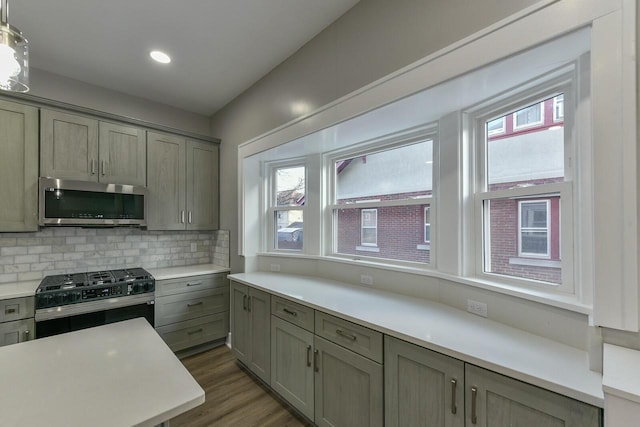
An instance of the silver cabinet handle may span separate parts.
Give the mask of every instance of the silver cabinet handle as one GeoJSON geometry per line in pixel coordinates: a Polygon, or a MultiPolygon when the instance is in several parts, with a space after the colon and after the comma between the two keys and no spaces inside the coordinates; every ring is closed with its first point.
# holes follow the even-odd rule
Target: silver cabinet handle
{"type": "Polygon", "coordinates": [[[198,286],[202,284],[202,282],[197,282],[193,283],[187,283],[187,286],[198,286]]]}
{"type": "Polygon", "coordinates": [[[247,295],[245,295],[247,294],[243,295],[243,310],[247,311],[247,295]]]}
{"type": "Polygon", "coordinates": [[[315,372],[319,372],[319,366],[318,361],[319,355],[319,351],[320,350],[316,349],[314,351],[314,370],[315,372]]]}
{"type": "Polygon", "coordinates": [[[188,335],[192,335],[203,331],[203,328],[199,328],[199,329],[192,331],[187,332],[188,335]]]}
{"type": "Polygon", "coordinates": [[[24,332],[24,341],[28,341],[29,339],[30,332],[31,331],[27,330],[25,331],[24,332]]]}
{"type": "Polygon", "coordinates": [[[297,312],[290,310],[289,311],[286,307],[285,309],[284,307],[283,312],[292,316],[297,317],[297,312]]]}
{"type": "Polygon", "coordinates": [[[203,304],[203,301],[200,301],[196,303],[189,303],[188,302],[187,307],[191,307],[198,306],[203,304]]]}
{"type": "Polygon", "coordinates": [[[339,335],[352,341],[356,341],[357,339],[357,337],[355,335],[347,333],[340,329],[336,329],[336,333],[339,335]]]}
{"type": "Polygon", "coordinates": [[[312,346],[310,345],[308,345],[307,348],[307,367],[311,367],[311,350],[312,346]]]}
{"type": "Polygon", "coordinates": [[[455,379],[451,379],[451,411],[452,415],[457,413],[456,398],[456,392],[457,380],[455,379]]]}
{"type": "Polygon", "coordinates": [[[477,422],[477,391],[478,391],[476,387],[471,387],[472,400],[471,419],[472,424],[476,424],[477,422]]]}
{"type": "Polygon", "coordinates": [[[192,211],[189,211],[188,214],[188,223],[191,224],[192,222],[192,211]]]}
{"type": "Polygon", "coordinates": [[[90,162],[90,169],[91,175],[95,175],[96,171],[96,161],[95,159],[91,159],[90,162]]]}
{"type": "Polygon", "coordinates": [[[183,210],[181,210],[180,219],[181,223],[184,224],[185,222],[185,211],[183,210]]]}
{"type": "Polygon", "coordinates": [[[101,160],[101,175],[104,176],[106,175],[106,164],[105,160],[101,160]]]}

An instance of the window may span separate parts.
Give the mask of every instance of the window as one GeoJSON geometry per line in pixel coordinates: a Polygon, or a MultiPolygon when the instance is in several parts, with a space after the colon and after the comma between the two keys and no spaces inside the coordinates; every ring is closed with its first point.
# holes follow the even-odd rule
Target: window
{"type": "Polygon", "coordinates": [[[361,244],[364,246],[377,246],[377,209],[361,209],[361,244]]]}
{"type": "Polygon", "coordinates": [[[415,137],[392,144],[382,140],[376,148],[354,151],[347,155],[335,154],[326,158],[334,171],[330,185],[332,189],[333,233],[333,255],[353,258],[372,257],[411,263],[430,263],[430,249],[425,246],[425,208],[432,205],[433,145],[433,137],[415,137]]]}
{"type": "MultiPolygon", "coordinates": [[[[562,290],[572,289],[570,264],[563,265],[560,234],[561,209],[571,209],[571,204],[563,201],[570,200],[572,171],[567,157],[572,154],[572,145],[561,129],[540,127],[525,133],[515,133],[496,139],[490,137],[490,124],[496,121],[495,114],[490,118],[480,120],[481,133],[478,141],[478,168],[481,173],[478,178],[476,200],[479,248],[477,274],[499,281],[503,278],[509,278],[509,283],[534,286],[552,286],[562,290]]],[[[543,105],[557,105],[556,99],[564,99],[564,93],[547,95],[540,101],[512,105],[514,113],[505,112],[503,117],[507,118],[511,115],[520,126],[531,125],[542,118],[543,105]]]]}
{"type": "Polygon", "coordinates": [[[306,191],[306,167],[301,165],[285,166],[275,166],[271,168],[272,190],[270,200],[270,209],[272,213],[274,235],[272,248],[279,250],[303,250],[303,219],[306,191]]]}
{"type": "Polygon", "coordinates": [[[554,96],[553,105],[553,118],[554,122],[563,121],[564,117],[564,96],[565,95],[561,94],[555,97],[554,96]]]}
{"type": "Polygon", "coordinates": [[[489,136],[499,135],[500,134],[504,134],[506,130],[506,117],[503,116],[497,119],[489,121],[487,125],[487,131],[489,136]]]}
{"type": "Polygon", "coordinates": [[[431,239],[431,234],[430,213],[430,207],[425,207],[424,210],[424,226],[425,224],[424,233],[424,242],[426,243],[430,243],[431,239]]]}
{"type": "Polygon", "coordinates": [[[550,257],[550,235],[549,231],[550,215],[550,205],[549,200],[540,200],[536,201],[518,201],[519,215],[519,223],[518,230],[519,235],[518,248],[519,256],[550,257]]]}
{"type": "Polygon", "coordinates": [[[544,120],[544,112],[543,103],[539,103],[532,105],[528,106],[517,111],[513,114],[514,126],[514,130],[518,130],[535,126],[543,124],[544,120]]]}

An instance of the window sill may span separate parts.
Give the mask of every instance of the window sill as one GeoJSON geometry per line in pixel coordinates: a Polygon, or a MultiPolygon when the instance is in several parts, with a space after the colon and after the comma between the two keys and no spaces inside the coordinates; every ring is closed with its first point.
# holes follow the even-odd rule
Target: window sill
{"type": "Polygon", "coordinates": [[[356,246],[356,250],[358,251],[371,252],[379,253],[380,251],[381,250],[377,247],[373,246],[356,246]]]}
{"type": "Polygon", "coordinates": [[[528,258],[523,258],[517,257],[515,258],[509,258],[509,264],[516,265],[553,268],[561,268],[561,261],[557,260],[542,259],[528,258]]]}
{"type": "Polygon", "coordinates": [[[430,244],[418,244],[416,247],[417,250],[422,250],[426,251],[430,250],[430,244]]]}

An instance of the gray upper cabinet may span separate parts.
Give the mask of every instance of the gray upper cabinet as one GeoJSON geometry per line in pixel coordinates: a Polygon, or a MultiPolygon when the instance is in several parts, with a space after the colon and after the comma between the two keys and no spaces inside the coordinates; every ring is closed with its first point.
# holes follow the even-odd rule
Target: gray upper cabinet
{"type": "Polygon", "coordinates": [[[213,144],[187,140],[187,229],[206,230],[218,229],[218,185],[219,147],[213,144]]]}
{"type": "Polygon", "coordinates": [[[42,176],[88,181],[144,186],[146,182],[146,145],[143,130],[135,127],[99,121],[91,118],[52,110],[41,109],[41,148],[40,167],[42,176]]]}
{"type": "Polygon", "coordinates": [[[36,108],[11,102],[0,101],[0,178],[3,184],[0,188],[0,232],[37,231],[37,196],[38,174],[38,112],[36,108]]]}
{"type": "Polygon", "coordinates": [[[141,186],[146,186],[146,154],[145,131],[139,128],[119,124],[99,122],[99,148],[100,176],[99,180],[108,183],[136,185],[141,186]]]}
{"type": "Polygon", "coordinates": [[[148,192],[147,203],[148,212],[147,227],[151,230],[185,230],[186,182],[186,139],[177,136],[147,132],[147,188],[148,192]]]}
{"type": "Polygon", "coordinates": [[[98,120],[52,110],[41,109],[41,153],[40,162],[41,176],[89,181],[98,181],[98,120]]]}
{"type": "Polygon", "coordinates": [[[218,228],[218,145],[189,140],[179,136],[148,132],[147,137],[147,160],[148,218],[147,225],[149,230],[212,230],[218,228]]]}

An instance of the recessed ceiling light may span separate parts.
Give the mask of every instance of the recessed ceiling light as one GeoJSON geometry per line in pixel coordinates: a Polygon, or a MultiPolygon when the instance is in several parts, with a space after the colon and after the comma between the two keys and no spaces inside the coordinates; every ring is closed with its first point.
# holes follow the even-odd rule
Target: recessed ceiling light
{"type": "Polygon", "coordinates": [[[162,51],[154,50],[150,52],[150,57],[156,61],[160,63],[167,64],[171,62],[171,57],[162,51]]]}

